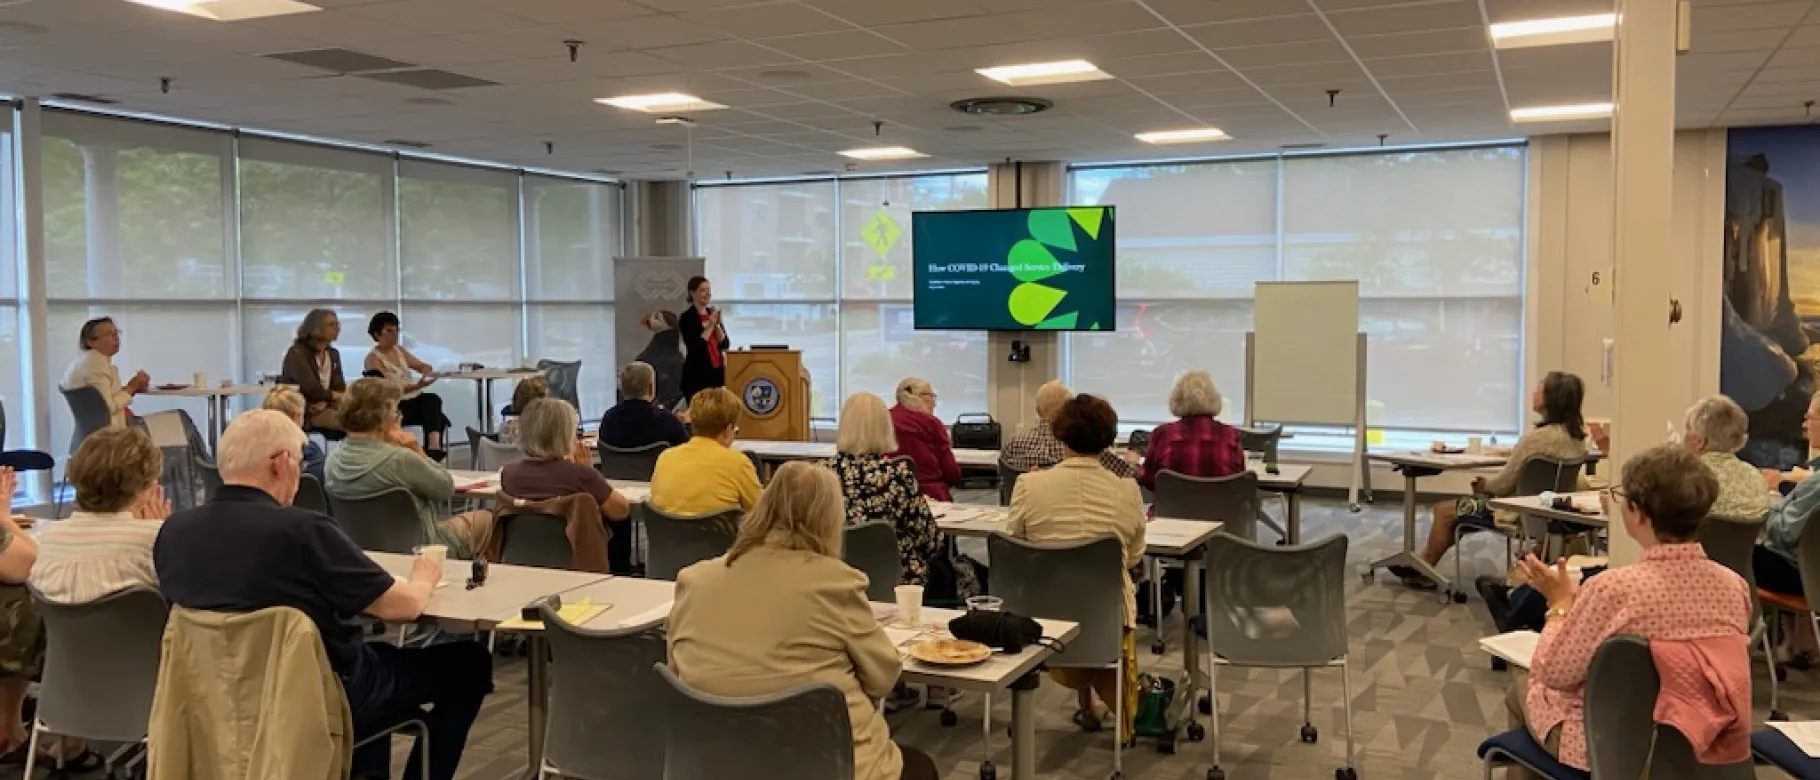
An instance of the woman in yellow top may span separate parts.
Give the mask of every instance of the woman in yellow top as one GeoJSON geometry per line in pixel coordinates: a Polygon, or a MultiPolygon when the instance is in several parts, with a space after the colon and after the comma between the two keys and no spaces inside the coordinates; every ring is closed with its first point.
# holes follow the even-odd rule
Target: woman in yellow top
{"type": "Polygon", "coordinates": [[[866,601],[867,577],[841,561],[844,513],[841,489],[834,472],[818,464],[795,462],[781,466],[755,509],[742,522],[738,536],[728,554],[689,566],[679,573],[667,630],[669,666],[680,679],[696,689],[719,696],[749,697],[775,694],[809,683],[827,683],[842,692],[849,710],[856,780],[934,780],[939,777],[933,761],[923,752],[894,744],[877,703],[901,676],[901,659],[866,601]]]}
{"type": "Polygon", "coordinates": [[[1123,677],[1124,707],[1119,739],[1129,742],[1137,703],[1137,675],[1133,639],[1136,613],[1135,588],[1128,574],[1144,557],[1146,514],[1136,481],[1113,474],[1101,465],[1100,455],[1115,443],[1118,417],[1110,405],[1096,396],[1081,394],[1065,402],[1049,424],[1065,449],[1065,458],[1053,468],[1029,473],[1018,479],[1009,509],[1007,534],[1027,541],[1042,543],[1073,543],[1111,534],[1121,542],[1124,570],[1120,572],[1125,605],[1121,670],[1053,669],[1050,675],[1060,683],[1077,691],[1080,709],[1074,720],[1086,731],[1098,731],[1102,714],[1093,705],[1094,691],[1108,704],[1116,700],[1120,673],[1123,677]]]}
{"type": "Polygon", "coordinates": [[[690,401],[692,436],[687,443],[665,449],[656,462],[650,486],[650,506],[670,515],[706,515],[731,507],[750,512],[758,501],[761,489],[753,463],[746,455],[731,448],[741,407],[738,397],[724,387],[701,390],[690,401]]]}

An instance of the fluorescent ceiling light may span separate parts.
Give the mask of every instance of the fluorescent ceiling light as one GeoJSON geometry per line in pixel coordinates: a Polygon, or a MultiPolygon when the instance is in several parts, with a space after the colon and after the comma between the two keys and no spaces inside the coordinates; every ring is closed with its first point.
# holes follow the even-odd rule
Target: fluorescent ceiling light
{"type": "Polygon", "coordinates": [[[993,67],[977,69],[976,73],[996,81],[1013,86],[1028,86],[1102,80],[1113,78],[1088,61],[1076,59],[1063,61],[993,67]]]}
{"type": "Polygon", "coordinates": [[[662,113],[726,109],[725,105],[704,100],[695,96],[681,93],[670,92],[641,95],[629,95],[610,98],[599,98],[596,102],[624,109],[652,113],[662,113]]]}
{"type": "Polygon", "coordinates": [[[1617,17],[1615,13],[1539,19],[1497,23],[1490,25],[1490,35],[1496,48],[1503,49],[1609,41],[1613,39],[1617,17]]]}
{"type": "Polygon", "coordinates": [[[1138,140],[1153,144],[1171,144],[1220,141],[1230,139],[1228,135],[1218,128],[1205,127],[1199,128],[1139,133],[1135,136],[1138,140]]]}
{"type": "Polygon", "coordinates": [[[855,159],[869,161],[882,161],[912,159],[928,156],[907,147],[896,146],[854,149],[838,152],[843,156],[855,159]]]}
{"type": "Polygon", "coordinates": [[[133,3],[218,21],[230,22],[320,11],[320,7],[295,0],[126,0],[133,3]]]}
{"type": "Polygon", "coordinates": [[[1590,104],[1566,105],[1531,107],[1512,109],[1510,114],[1512,122],[1528,122],[1559,121],[1608,118],[1612,114],[1614,107],[1612,103],[1594,103],[1590,104]]]}

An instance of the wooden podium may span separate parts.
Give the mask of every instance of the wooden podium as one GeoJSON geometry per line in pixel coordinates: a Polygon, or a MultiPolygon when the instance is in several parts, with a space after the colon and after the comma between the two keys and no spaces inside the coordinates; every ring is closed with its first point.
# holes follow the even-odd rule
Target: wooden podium
{"type": "Polygon", "coordinates": [[[800,350],[790,349],[732,350],[727,354],[726,387],[742,400],[739,438],[785,441],[810,441],[810,407],[812,395],[809,375],[802,365],[800,350]]]}

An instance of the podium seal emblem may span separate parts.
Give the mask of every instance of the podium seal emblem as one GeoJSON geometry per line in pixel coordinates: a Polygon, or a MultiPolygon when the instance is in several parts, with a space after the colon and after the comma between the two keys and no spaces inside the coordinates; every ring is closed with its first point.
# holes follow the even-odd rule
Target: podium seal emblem
{"type": "Polygon", "coordinates": [[[771,379],[764,377],[751,379],[744,387],[741,396],[747,412],[758,417],[768,416],[776,412],[781,402],[779,389],[771,379]]]}

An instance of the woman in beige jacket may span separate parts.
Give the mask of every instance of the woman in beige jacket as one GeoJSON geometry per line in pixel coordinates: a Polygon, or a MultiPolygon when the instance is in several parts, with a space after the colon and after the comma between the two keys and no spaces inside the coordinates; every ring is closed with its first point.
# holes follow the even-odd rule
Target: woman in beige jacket
{"type": "Polygon", "coordinates": [[[870,609],[866,596],[867,578],[841,561],[840,546],[844,514],[841,489],[833,472],[820,464],[793,462],[780,467],[744,522],[728,554],[690,566],[678,574],[674,605],[668,621],[669,665],[683,682],[709,694],[738,697],[772,695],[804,684],[827,683],[844,693],[852,726],[856,780],[936,780],[939,776],[931,759],[922,752],[892,743],[878,701],[891,691],[901,672],[901,658],[870,609]]]}

